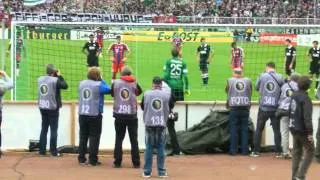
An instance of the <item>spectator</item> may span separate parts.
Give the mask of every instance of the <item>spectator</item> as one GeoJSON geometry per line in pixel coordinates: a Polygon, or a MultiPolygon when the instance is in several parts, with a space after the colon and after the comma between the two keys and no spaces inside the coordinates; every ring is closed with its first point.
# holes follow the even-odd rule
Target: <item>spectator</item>
{"type": "Polygon", "coordinates": [[[52,0],[47,3],[45,3],[30,7],[24,6],[23,0],[3,0],[3,6],[6,11],[23,12],[48,12],[75,13],[79,12],[94,13],[102,13],[117,14],[121,13],[132,14],[165,15],[190,16],[195,15],[206,16],[239,17],[272,17],[272,16],[284,18],[312,18],[315,16],[314,11],[314,4],[313,0],[300,0],[299,3],[293,3],[287,4],[281,1],[271,0],[266,1],[264,0],[236,0],[232,1],[228,0],[224,0],[219,4],[215,1],[201,0],[194,4],[187,1],[179,2],[175,0],[153,0],[151,4],[147,4],[138,0],[129,0],[123,1],[101,0],[52,0]]]}

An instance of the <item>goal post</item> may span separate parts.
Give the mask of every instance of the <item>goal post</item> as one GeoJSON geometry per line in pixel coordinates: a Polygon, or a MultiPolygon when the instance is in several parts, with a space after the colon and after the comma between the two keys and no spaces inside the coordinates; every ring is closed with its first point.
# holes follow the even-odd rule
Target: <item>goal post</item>
{"type": "MultiPolygon", "coordinates": [[[[231,53],[230,43],[236,40],[239,47],[245,51],[245,62],[244,75],[255,81],[258,75],[264,71],[264,66],[267,61],[276,61],[277,71],[284,74],[284,39],[291,39],[297,47],[297,73],[308,74],[309,64],[307,54],[313,40],[320,40],[320,25],[309,25],[237,24],[178,24],[156,23],[109,23],[87,22],[53,22],[13,21],[11,25],[11,41],[12,45],[11,54],[11,74],[14,80],[15,86],[11,96],[11,100],[35,100],[37,96],[36,82],[38,77],[45,74],[45,65],[50,63],[55,64],[69,84],[69,89],[61,94],[64,100],[76,100],[78,83],[87,76],[86,56],[80,51],[90,35],[100,26],[105,32],[103,52],[99,60],[99,64],[102,70],[104,79],[110,84],[111,80],[112,54],[107,52],[108,45],[115,42],[115,36],[119,34],[130,49],[130,53],[127,57],[126,65],[130,66],[133,70],[134,74],[144,90],[151,88],[151,81],[153,76],[162,76],[164,63],[171,57],[172,37],[177,34],[183,39],[182,58],[187,64],[191,94],[185,100],[202,101],[225,100],[226,96],[224,90],[227,80],[232,74],[230,67],[231,53]],[[208,44],[212,47],[214,55],[212,61],[209,65],[209,83],[207,87],[202,86],[202,80],[197,59],[197,48],[200,44],[201,37],[205,37],[208,44]],[[21,57],[19,77],[16,72],[17,54],[17,32],[21,33],[26,52],[22,52],[21,57]],[[253,28],[253,35],[249,38],[246,32],[248,28],[253,28]],[[234,35],[236,30],[238,34],[234,35]]],[[[253,99],[257,99],[257,92],[253,99]]]]}

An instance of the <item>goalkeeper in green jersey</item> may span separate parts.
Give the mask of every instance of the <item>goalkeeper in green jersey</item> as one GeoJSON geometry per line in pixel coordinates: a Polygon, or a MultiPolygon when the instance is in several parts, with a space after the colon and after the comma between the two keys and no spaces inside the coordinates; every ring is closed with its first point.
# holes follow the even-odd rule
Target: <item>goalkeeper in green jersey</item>
{"type": "MultiPolygon", "coordinates": [[[[183,101],[184,99],[184,95],[186,92],[186,95],[190,95],[190,92],[188,88],[188,79],[187,74],[188,72],[186,64],[179,56],[179,51],[176,47],[172,51],[172,58],[167,61],[164,67],[164,79],[163,79],[168,85],[171,89],[175,100],[179,101],[183,101]]],[[[171,142],[172,148],[172,152],[168,155],[180,155],[181,152],[176,133],[175,128],[175,123],[178,119],[172,120],[174,119],[169,119],[167,122],[167,126],[171,142]]]]}
{"type": "Polygon", "coordinates": [[[180,57],[179,59],[179,52],[176,48],[172,49],[172,58],[167,61],[164,67],[164,80],[169,86],[171,88],[176,100],[179,101],[183,101],[184,99],[184,94],[189,95],[190,95],[190,92],[188,86],[188,78],[187,76],[188,72],[186,64],[180,57]]]}

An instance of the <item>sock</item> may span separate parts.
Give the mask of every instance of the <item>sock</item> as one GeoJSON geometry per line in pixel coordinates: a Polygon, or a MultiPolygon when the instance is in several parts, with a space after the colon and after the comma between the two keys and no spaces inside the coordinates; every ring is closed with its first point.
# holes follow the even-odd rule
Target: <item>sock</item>
{"type": "Polygon", "coordinates": [[[318,89],[319,84],[319,80],[316,80],[315,87],[315,89],[318,89]]]}
{"type": "Polygon", "coordinates": [[[201,74],[203,84],[205,84],[205,79],[204,74],[201,74]]]}
{"type": "Polygon", "coordinates": [[[206,84],[206,79],[204,77],[202,78],[203,84],[206,84]]]}
{"type": "Polygon", "coordinates": [[[208,84],[208,79],[210,78],[206,77],[205,80],[205,84],[208,84]]]}
{"type": "Polygon", "coordinates": [[[208,83],[208,78],[209,80],[208,75],[208,73],[204,74],[203,73],[204,84],[207,85],[208,83]]]}

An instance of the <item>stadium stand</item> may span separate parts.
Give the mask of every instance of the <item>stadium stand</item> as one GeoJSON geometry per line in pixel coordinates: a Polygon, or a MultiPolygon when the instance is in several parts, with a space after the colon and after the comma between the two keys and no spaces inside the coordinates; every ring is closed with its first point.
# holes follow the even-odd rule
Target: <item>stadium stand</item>
{"type": "Polygon", "coordinates": [[[197,0],[193,7],[193,1],[191,0],[178,1],[172,0],[129,0],[123,1],[101,0],[47,0],[51,3],[46,3],[30,7],[24,6],[23,0],[2,0],[2,5],[0,5],[2,11],[26,12],[61,13],[77,13],[81,12],[90,13],[121,13],[151,15],[166,15],[187,16],[196,15],[202,17],[206,16],[227,17],[267,17],[290,18],[310,18],[319,17],[319,13],[315,10],[319,9],[320,5],[319,1],[309,0],[292,0],[288,1],[266,0],[215,0],[217,1],[197,0]]]}

